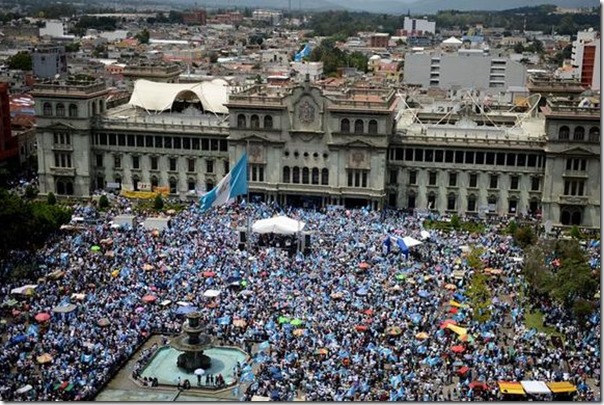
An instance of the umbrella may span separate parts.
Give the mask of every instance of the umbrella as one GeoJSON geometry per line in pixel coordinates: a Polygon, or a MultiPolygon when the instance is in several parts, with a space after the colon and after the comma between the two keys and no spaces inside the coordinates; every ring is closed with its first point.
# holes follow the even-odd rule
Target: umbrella
{"type": "Polygon", "coordinates": [[[430,336],[425,332],[421,332],[417,334],[414,336],[418,339],[422,339],[420,340],[426,339],[430,336]]]}
{"type": "Polygon", "coordinates": [[[302,336],[304,333],[304,329],[296,329],[293,331],[293,335],[297,337],[302,336]]]}
{"type": "Polygon", "coordinates": [[[320,348],[315,351],[315,354],[322,355],[327,355],[328,353],[328,349],[326,348],[320,348]]]}
{"type": "Polygon", "coordinates": [[[179,315],[184,315],[193,312],[197,311],[198,308],[195,306],[179,306],[175,311],[175,313],[179,315]]]}
{"type": "Polygon", "coordinates": [[[370,268],[370,267],[369,263],[365,262],[361,262],[359,265],[359,268],[365,270],[369,268],[370,268]]]}
{"type": "Polygon", "coordinates": [[[289,318],[285,316],[280,316],[278,319],[278,323],[281,324],[287,323],[291,322],[290,318],[289,318]]]}
{"type": "Polygon", "coordinates": [[[389,327],[386,331],[386,333],[392,336],[398,336],[402,333],[402,329],[400,327],[394,326],[393,327],[389,327]]]}
{"type": "Polygon", "coordinates": [[[107,318],[103,318],[97,321],[97,325],[101,327],[105,327],[111,324],[110,320],[107,318]]]}
{"type": "Polygon", "coordinates": [[[333,299],[341,299],[343,297],[343,293],[339,292],[334,292],[336,293],[333,293],[329,296],[333,299]]]}
{"type": "Polygon", "coordinates": [[[457,314],[458,313],[458,309],[454,307],[451,307],[449,310],[449,312],[453,314],[457,314]]]}
{"type": "Polygon", "coordinates": [[[101,250],[101,247],[97,245],[93,245],[91,248],[91,251],[96,252],[97,252],[101,250]]]}
{"type": "Polygon", "coordinates": [[[451,351],[453,351],[455,353],[463,353],[465,350],[464,346],[460,345],[456,345],[451,347],[451,351]]]}
{"type": "Polygon", "coordinates": [[[395,277],[396,280],[402,280],[406,279],[407,276],[404,274],[397,274],[395,277]]]}
{"type": "Polygon", "coordinates": [[[148,271],[153,269],[154,267],[152,265],[148,264],[144,264],[142,268],[144,269],[142,270],[148,271]]]}
{"type": "Polygon", "coordinates": [[[374,313],[372,309],[368,309],[363,312],[365,315],[372,316],[373,314],[374,313]]]}
{"type": "Polygon", "coordinates": [[[237,319],[233,321],[233,325],[237,327],[245,327],[247,324],[245,320],[241,319],[237,319]]]}
{"type": "Polygon", "coordinates": [[[473,381],[469,385],[468,384],[469,388],[479,390],[487,390],[488,388],[488,387],[485,383],[478,381],[473,381]]]}
{"type": "Polygon", "coordinates": [[[202,273],[202,276],[205,277],[209,278],[210,277],[214,277],[216,273],[211,271],[206,271],[202,273]]]}
{"type": "Polygon", "coordinates": [[[115,255],[114,251],[108,251],[106,252],[105,252],[104,256],[111,258],[113,258],[115,255]]]}
{"type": "Polygon", "coordinates": [[[44,353],[36,358],[36,359],[39,364],[43,364],[51,362],[53,358],[49,353],[44,353]]]}
{"type": "Polygon", "coordinates": [[[416,294],[420,297],[425,298],[429,296],[429,293],[425,290],[421,290],[416,294]]]}
{"type": "Polygon", "coordinates": [[[448,325],[457,325],[457,323],[456,321],[451,319],[448,319],[440,323],[440,329],[446,329],[448,325]]]}
{"type": "Polygon", "coordinates": [[[160,234],[159,230],[155,229],[153,231],[152,229],[151,235],[155,237],[158,237],[160,234]]]}
{"type": "Polygon", "coordinates": [[[140,306],[136,308],[135,311],[135,312],[139,313],[144,311],[144,308],[140,306]]]}
{"type": "Polygon", "coordinates": [[[51,316],[47,313],[39,313],[35,316],[35,320],[39,322],[45,322],[49,320],[51,316]]]}
{"type": "Polygon", "coordinates": [[[470,368],[466,366],[462,366],[457,370],[457,374],[462,375],[466,374],[470,369],[470,368]]]}
{"type": "Polygon", "coordinates": [[[368,290],[364,288],[361,288],[356,291],[356,294],[360,296],[364,296],[368,294],[368,290]]]}
{"type": "Polygon", "coordinates": [[[33,389],[33,386],[29,384],[26,385],[16,390],[16,393],[21,394],[29,391],[33,389]]]}
{"type": "Polygon", "coordinates": [[[453,284],[447,284],[443,287],[446,289],[449,290],[453,291],[451,290],[455,290],[458,288],[453,284]]]}
{"type": "Polygon", "coordinates": [[[359,325],[355,326],[356,331],[360,332],[364,332],[367,331],[368,327],[365,325],[359,325]]]}
{"type": "Polygon", "coordinates": [[[176,210],[172,209],[170,209],[166,211],[166,214],[170,215],[174,215],[176,212],[176,210]]]}
{"type": "Polygon", "coordinates": [[[219,294],[220,296],[220,291],[218,290],[208,289],[210,290],[205,291],[203,294],[204,297],[213,298],[218,296],[219,294]]]}
{"type": "Polygon", "coordinates": [[[254,295],[254,292],[251,290],[244,290],[240,292],[239,295],[244,296],[249,296],[254,295]]]}
{"type": "Polygon", "coordinates": [[[164,300],[158,305],[163,306],[164,306],[168,305],[172,303],[172,301],[168,299],[167,299],[165,300],[164,300]]]}
{"type": "Polygon", "coordinates": [[[304,323],[301,319],[297,318],[295,319],[290,322],[292,326],[299,326],[303,324],[304,323]]]}
{"type": "Polygon", "coordinates": [[[145,303],[152,303],[156,301],[157,299],[158,298],[153,295],[146,295],[142,297],[142,301],[145,303]]]}
{"type": "Polygon", "coordinates": [[[199,368],[194,371],[195,376],[196,375],[203,375],[205,374],[205,370],[201,368],[199,368]]]}

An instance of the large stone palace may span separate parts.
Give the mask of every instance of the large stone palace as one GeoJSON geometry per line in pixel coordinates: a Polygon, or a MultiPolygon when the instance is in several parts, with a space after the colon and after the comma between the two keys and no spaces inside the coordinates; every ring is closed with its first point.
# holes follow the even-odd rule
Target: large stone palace
{"type": "Polygon", "coordinates": [[[131,102],[107,108],[108,89],[101,80],[79,81],[69,80],[38,83],[33,92],[36,103],[40,193],[85,197],[100,189],[152,190],[158,187],[181,199],[195,198],[213,187],[247,149],[248,154],[250,195],[254,197],[286,204],[325,206],[332,205],[428,209],[450,214],[501,215],[535,214],[557,225],[577,225],[597,228],[600,224],[600,94],[564,93],[569,84],[552,82],[526,99],[524,106],[482,100],[471,92],[460,92],[451,100],[352,83],[335,88],[305,81],[289,87],[256,85],[230,92],[221,83],[206,86],[164,83],[159,86],[135,83],[131,102]]]}

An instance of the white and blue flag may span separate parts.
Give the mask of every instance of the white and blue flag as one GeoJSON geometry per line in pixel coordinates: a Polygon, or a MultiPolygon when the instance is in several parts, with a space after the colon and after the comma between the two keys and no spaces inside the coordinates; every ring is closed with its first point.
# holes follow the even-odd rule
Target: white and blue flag
{"type": "Polygon", "coordinates": [[[202,196],[200,200],[201,208],[202,212],[208,210],[209,208],[225,204],[230,200],[240,195],[246,194],[248,190],[248,183],[247,176],[248,162],[247,153],[244,153],[237,163],[229,173],[211,190],[202,196]]]}

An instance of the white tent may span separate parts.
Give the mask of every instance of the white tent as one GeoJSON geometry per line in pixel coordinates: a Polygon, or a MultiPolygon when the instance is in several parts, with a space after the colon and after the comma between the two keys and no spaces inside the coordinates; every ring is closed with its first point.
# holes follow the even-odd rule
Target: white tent
{"type": "Polygon", "coordinates": [[[423,244],[423,242],[408,236],[406,236],[402,238],[405,245],[409,248],[419,245],[423,244]]]}
{"type": "Polygon", "coordinates": [[[171,109],[174,102],[178,97],[193,99],[198,99],[201,103],[204,110],[216,113],[224,114],[228,114],[228,110],[225,105],[228,101],[227,88],[228,84],[223,79],[215,79],[211,81],[196,83],[165,83],[149,81],[149,80],[140,79],[135,82],[134,90],[130,99],[129,104],[135,106],[140,107],[148,111],[154,111],[159,112],[171,109]]]}
{"type": "Polygon", "coordinates": [[[284,216],[278,216],[270,218],[256,221],[252,226],[252,231],[258,233],[264,234],[265,233],[290,234],[294,234],[301,231],[305,226],[304,222],[295,220],[284,216]]]}
{"type": "Polygon", "coordinates": [[[220,296],[220,291],[218,290],[209,289],[203,293],[203,296],[206,297],[213,298],[218,296],[219,294],[220,296]]]}
{"type": "Polygon", "coordinates": [[[549,388],[550,387],[547,387],[546,383],[542,381],[521,381],[521,384],[523,388],[527,394],[550,394],[551,392],[549,388]]]}
{"type": "Polygon", "coordinates": [[[430,238],[431,236],[429,232],[424,230],[423,229],[420,233],[422,239],[425,240],[430,238]]]}
{"type": "Polygon", "coordinates": [[[31,289],[36,289],[38,285],[36,284],[29,284],[21,287],[15,288],[11,290],[11,294],[23,294],[27,291],[31,289]]]}
{"type": "Polygon", "coordinates": [[[451,36],[451,37],[443,41],[442,42],[443,45],[460,45],[464,42],[458,39],[453,36],[451,36]]]}

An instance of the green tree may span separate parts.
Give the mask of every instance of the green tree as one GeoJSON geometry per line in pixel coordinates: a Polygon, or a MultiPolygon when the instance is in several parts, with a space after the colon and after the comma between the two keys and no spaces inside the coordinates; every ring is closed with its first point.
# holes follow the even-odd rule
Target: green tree
{"type": "Polygon", "coordinates": [[[523,53],[525,49],[523,44],[519,42],[514,45],[513,49],[515,53],[521,54],[523,53]]]}
{"type": "Polygon", "coordinates": [[[518,228],[514,234],[515,241],[520,247],[524,248],[530,245],[532,245],[538,240],[533,230],[530,226],[523,226],[518,228]]]}
{"type": "Polygon", "coordinates": [[[109,201],[106,195],[103,194],[99,199],[99,208],[102,210],[109,208],[109,201]]]}
{"type": "Polygon", "coordinates": [[[589,266],[586,262],[573,259],[561,259],[561,266],[557,271],[554,278],[554,284],[551,292],[553,297],[568,308],[572,309],[574,301],[581,299],[588,300],[593,299],[599,285],[599,279],[593,275],[589,266]]]}
{"type": "Polygon", "coordinates": [[[574,239],[578,240],[581,239],[581,233],[578,227],[576,225],[572,227],[570,231],[570,236],[574,239]]]}
{"type": "Polygon", "coordinates": [[[150,39],[150,34],[147,28],[145,28],[137,34],[136,33],[135,37],[141,44],[148,44],[150,39]]]}
{"type": "Polygon", "coordinates": [[[162,210],[164,206],[164,202],[162,197],[161,194],[157,194],[154,200],[154,209],[158,211],[160,211],[162,210]]]}
{"type": "Polygon", "coordinates": [[[65,51],[69,53],[76,53],[80,50],[80,46],[81,46],[79,42],[75,42],[65,45],[65,51]]]}
{"type": "Polygon", "coordinates": [[[55,205],[56,203],[56,198],[54,194],[55,193],[50,192],[47,196],[47,204],[50,205],[55,205]]]}
{"type": "Polygon", "coordinates": [[[473,319],[479,322],[487,322],[491,316],[491,311],[489,307],[491,302],[491,293],[488,287],[486,277],[483,273],[475,272],[471,279],[470,286],[467,293],[473,313],[473,319]]]}
{"type": "Polygon", "coordinates": [[[32,185],[28,185],[25,189],[25,198],[29,199],[30,200],[34,199],[38,195],[38,191],[37,188],[32,185]]]}
{"type": "Polygon", "coordinates": [[[470,250],[470,251],[466,259],[467,262],[470,267],[476,271],[480,271],[481,270],[485,267],[484,263],[481,258],[481,257],[484,252],[484,248],[475,247],[470,250]]]}
{"type": "Polygon", "coordinates": [[[454,214],[451,219],[451,221],[450,223],[454,230],[455,228],[455,230],[459,229],[461,224],[459,216],[456,214],[454,214]]]}
{"type": "Polygon", "coordinates": [[[25,71],[29,71],[32,70],[32,58],[30,53],[26,51],[19,51],[18,53],[8,58],[7,63],[9,69],[13,69],[25,71]]]}

